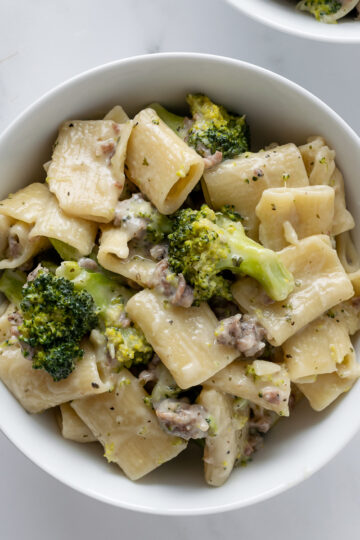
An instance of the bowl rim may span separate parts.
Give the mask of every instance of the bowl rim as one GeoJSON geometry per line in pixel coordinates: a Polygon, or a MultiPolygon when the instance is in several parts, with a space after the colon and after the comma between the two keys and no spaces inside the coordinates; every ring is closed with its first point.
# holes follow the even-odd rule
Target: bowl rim
{"type": "MultiPolygon", "coordinates": [[[[42,463],[37,453],[27,447],[25,441],[11,431],[10,424],[4,425],[0,422],[0,429],[9,441],[27,458],[41,469],[57,480],[78,492],[97,500],[119,508],[156,515],[177,516],[189,516],[213,514],[239,509],[268,499],[296,486],[322,468],[340,452],[356,434],[360,427],[360,415],[358,421],[353,423],[352,427],[337,445],[333,445],[323,460],[318,462],[308,469],[305,478],[303,473],[298,472],[289,483],[284,483],[243,501],[236,501],[229,503],[223,503],[215,507],[205,505],[197,508],[163,509],[120,501],[78,484],[70,479],[62,476],[61,472],[42,463]]],[[[253,71],[277,81],[299,95],[311,100],[319,108],[332,117],[351,138],[355,140],[360,149],[360,139],[356,132],[334,111],[316,96],[296,83],[274,72],[251,63],[224,56],[200,53],[182,52],[167,52],[162,53],[138,55],[125,58],[96,66],[68,79],[46,92],[22,111],[0,134],[0,146],[12,131],[16,131],[27,117],[32,114],[48,100],[61,93],[63,89],[89,77],[129,64],[141,64],[148,61],[175,60],[207,61],[224,64],[237,68],[253,71]]]]}
{"type": "MultiPolygon", "coordinates": [[[[305,39],[311,39],[315,41],[342,44],[360,44],[360,31],[359,32],[359,36],[351,36],[349,37],[345,35],[318,34],[311,30],[306,29],[306,25],[297,24],[293,24],[289,27],[278,21],[275,17],[271,19],[268,18],[257,11],[248,9],[247,5],[242,5],[241,0],[225,0],[229,5],[238,10],[248,17],[269,27],[284,33],[305,39]]],[[[358,21],[359,29],[360,30],[360,21],[358,21]]],[[[326,23],[318,23],[323,25],[326,23]]],[[[327,25],[332,27],[335,25],[327,25]]]]}

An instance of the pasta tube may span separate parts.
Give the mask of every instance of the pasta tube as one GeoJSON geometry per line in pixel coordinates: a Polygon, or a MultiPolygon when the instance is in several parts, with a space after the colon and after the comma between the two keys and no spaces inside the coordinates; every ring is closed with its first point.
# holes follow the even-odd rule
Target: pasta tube
{"type": "Polygon", "coordinates": [[[149,199],[162,214],[171,214],[178,209],[201,178],[204,168],[203,159],[167,126],[152,109],[144,109],[134,117],[134,128],[129,140],[126,159],[127,175],[149,199]]]}
{"type": "MultiPolygon", "coordinates": [[[[210,426],[210,432],[205,440],[204,457],[204,465],[205,479],[208,484],[214,486],[219,486],[223,485],[230,475],[238,456],[239,428],[233,418],[233,398],[217,390],[208,388],[203,388],[198,398],[198,403],[204,407],[211,416],[212,422],[210,426]]],[[[246,423],[247,418],[244,418],[244,426],[246,423]]]]}
{"type": "Polygon", "coordinates": [[[97,441],[96,437],[92,433],[86,425],[75,412],[69,403],[62,403],[56,413],[56,417],[62,436],[67,439],[77,442],[84,443],[97,441]]]}
{"type": "Polygon", "coordinates": [[[208,204],[218,211],[223,205],[234,205],[236,211],[240,213],[244,219],[243,223],[250,238],[257,239],[258,232],[258,219],[255,213],[255,209],[260,200],[262,194],[265,189],[276,187],[300,187],[309,185],[307,174],[299,150],[294,144],[290,143],[270,150],[262,150],[257,153],[246,153],[237,158],[225,161],[217,166],[205,171],[203,187],[208,204]]]}
{"type": "Polygon", "coordinates": [[[232,289],[235,300],[244,310],[256,316],[258,320],[266,329],[270,343],[276,346],[280,345],[306,325],[337,304],[350,298],[353,294],[353,287],[338,258],[336,251],[331,248],[329,237],[320,236],[311,236],[302,240],[295,246],[288,247],[277,253],[288,270],[293,274],[295,281],[295,288],[285,301],[270,303],[258,283],[250,278],[241,279],[233,285],[232,289]]]}
{"type": "Polygon", "coordinates": [[[143,256],[142,253],[131,253],[129,257],[123,258],[124,254],[128,252],[127,241],[127,235],[120,228],[103,226],[98,255],[98,262],[106,269],[130,279],[135,282],[144,287],[150,287],[152,283],[153,273],[156,266],[156,262],[143,256]]]}
{"type": "Polygon", "coordinates": [[[297,384],[298,389],[303,393],[308,400],[312,408],[316,411],[320,411],[324,409],[328,406],[343,393],[349,391],[360,375],[360,367],[352,354],[352,358],[348,363],[348,369],[345,377],[340,376],[339,372],[319,375],[314,382],[303,384],[297,384]]]}
{"type": "Polygon", "coordinates": [[[19,346],[2,344],[0,350],[0,378],[25,409],[31,413],[37,413],[65,402],[93,394],[100,394],[109,390],[110,385],[101,380],[96,361],[95,353],[89,345],[85,344],[83,358],[78,361],[75,369],[68,378],[58,382],[54,382],[51,376],[43,370],[33,370],[31,360],[24,358],[19,346]]]}
{"type": "Polygon", "coordinates": [[[203,303],[198,307],[183,308],[174,306],[168,303],[162,295],[152,290],[143,290],[132,297],[128,302],[126,308],[131,319],[139,325],[144,333],[146,338],[171,373],[179,387],[183,389],[200,384],[204,381],[223,368],[238,356],[238,352],[233,348],[215,343],[214,332],[218,324],[216,317],[207,304],[203,303]]]}
{"type": "Polygon", "coordinates": [[[340,322],[339,318],[332,317],[332,311],[327,314],[317,319],[308,325],[302,330],[287,340],[283,345],[284,357],[291,381],[299,382],[303,379],[314,377],[321,374],[335,372],[340,364],[347,362],[348,356],[352,354],[353,349],[346,326],[340,322]]]}
{"type": "Polygon", "coordinates": [[[239,360],[232,363],[220,371],[209,378],[204,385],[232,395],[246,399],[266,409],[271,410],[282,416],[289,416],[289,411],[288,402],[291,390],[289,376],[284,366],[263,360],[256,360],[252,362],[243,360],[239,360]]]}
{"type": "Polygon", "coordinates": [[[110,222],[114,216],[116,204],[122,191],[125,180],[123,168],[127,143],[132,127],[131,121],[121,125],[111,120],[100,120],[86,121],[75,120],[65,122],[60,129],[48,171],[47,181],[51,192],[55,194],[62,210],[71,215],[92,221],[103,222],[110,222]]]}
{"type": "Polygon", "coordinates": [[[299,147],[307,172],[309,176],[309,181],[311,185],[328,185],[334,188],[335,192],[335,198],[334,217],[332,225],[332,234],[337,235],[354,227],[354,221],[352,216],[346,208],[345,194],[343,177],[340,171],[336,168],[335,159],[335,151],[330,149],[322,137],[317,136],[308,138],[308,143],[299,147]]]}
{"type": "Polygon", "coordinates": [[[265,190],[256,208],[256,214],[260,222],[259,231],[260,242],[267,248],[277,251],[282,249],[288,245],[284,224],[289,223],[294,230],[298,239],[302,239],[311,235],[322,234],[330,235],[332,228],[332,223],[334,215],[334,202],[335,194],[334,189],[328,186],[310,186],[297,188],[273,188],[265,190]]]}
{"type": "Polygon", "coordinates": [[[93,248],[97,231],[97,224],[92,222],[88,221],[65,214],[60,208],[56,198],[52,194],[37,217],[36,222],[29,235],[30,239],[40,236],[46,237],[53,239],[59,240],[76,249],[80,255],[88,255],[93,248]]]}
{"type": "Polygon", "coordinates": [[[124,368],[117,376],[112,391],[99,396],[89,397],[71,402],[71,406],[105,448],[105,456],[109,462],[116,462],[131,480],[137,480],[161,465],[161,464],[174,458],[187,447],[187,442],[174,436],[166,434],[160,426],[153,410],[145,403],[147,394],[138,381],[131,373],[124,368]]]}

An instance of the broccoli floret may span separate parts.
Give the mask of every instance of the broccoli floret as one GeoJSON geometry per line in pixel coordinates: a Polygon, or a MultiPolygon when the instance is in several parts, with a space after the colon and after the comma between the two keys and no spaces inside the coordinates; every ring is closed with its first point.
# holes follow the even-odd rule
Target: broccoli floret
{"type": "Polygon", "coordinates": [[[301,10],[310,12],[319,21],[323,20],[324,17],[330,16],[335,14],[342,8],[342,3],[337,0],[303,0],[298,3],[297,7],[301,10]]]}
{"type": "MultiPolygon", "coordinates": [[[[48,271],[40,270],[34,280],[27,283],[22,290],[22,300],[20,304],[20,310],[23,320],[19,328],[19,341],[33,349],[33,369],[45,369],[52,377],[54,381],[59,381],[68,377],[75,367],[76,360],[84,354],[80,344],[81,339],[89,332],[98,325],[98,319],[94,302],[90,294],[85,291],[76,291],[73,284],[69,280],[57,277],[48,271]]],[[[24,354],[29,354],[26,347],[24,354]]]]}
{"type": "Polygon", "coordinates": [[[26,274],[19,270],[14,270],[6,269],[1,276],[0,281],[0,292],[4,293],[8,300],[17,306],[19,306],[22,299],[22,288],[26,281],[26,274]]]}
{"type": "Polygon", "coordinates": [[[203,205],[200,210],[182,209],[174,214],[173,223],[173,232],[168,236],[169,246],[169,264],[174,272],[183,274],[187,282],[194,287],[194,294],[196,303],[207,300],[216,295],[231,300],[230,281],[220,274],[225,270],[229,270],[236,275],[248,275],[258,280],[271,298],[278,301],[285,299],[292,290],[294,286],[293,276],[285,267],[276,253],[264,247],[247,237],[238,214],[228,207],[222,212],[214,212],[207,205],[203,205]]]}
{"type": "Polygon", "coordinates": [[[151,359],[153,355],[153,350],[151,346],[147,341],[141,330],[136,325],[125,328],[110,326],[105,329],[105,335],[108,341],[107,346],[111,357],[116,359],[122,368],[124,366],[129,368],[134,364],[139,364],[148,363],[151,359]]]}
{"type": "Polygon", "coordinates": [[[187,140],[188,144],[204,157],[214,154],[218,151],[222,152],[223,159],[230,159],[249,150],[249,130],[244,116],[235,115],[228,113],[224,107],[215,104],[206,96],[199,94],[188,94],[187,99],[194,122],[188,131],[187,140]]]}
{"type": "Polygon", "coordinates": [[[129,320],[126,313],[126,303],[133,293],[130,289],[101,273],[88,271],[80,267],[77,262],[66,261],[57,269],[57,274],[72,280],[75,290],[84,290],[91,294],[97,307],[100,329],[107,338],[107,348],[111,357],[119,362],[119,367],[130,367],[134,364],[141,363],[148,363],[153,355],[153,349],[147,341],[141,329],[129,320]]]}
{"type": "Polygon", "coordinates": [[[229,159],[241,154],[249,150],[249,129],[244,116],[240,116],[230,113],[222,106],[216,104],[210,100],[207,96],[200,94],[188,94],[186,100],[190,108],[191,115],[191,119],[182,117],[174,114],[168,111],[159,104],[154,103],[149,106],[154,109],[162,120],[201,155],[206,158],[214,154],[219,150],[222,154],[223,159],[229,159]]]}

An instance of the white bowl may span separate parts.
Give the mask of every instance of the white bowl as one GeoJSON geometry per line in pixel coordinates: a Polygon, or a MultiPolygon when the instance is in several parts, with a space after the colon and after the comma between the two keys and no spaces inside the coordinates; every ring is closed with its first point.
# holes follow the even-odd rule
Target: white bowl
{"type": "Polygon", "coordinates": [[[360,43],[360,21],[355,21],[348,17],[339,20],[337,24],[327,24],[318,22],[311,14],[297,10],[296,3],[291,0],[226,0],[231,4],[248,16],[257,20],[278,30],[299,36],[324,41],[342,43],[360,43]]]}
{"type": "MultiPolygon", "coordinates": [[[[28,183],[43,177],[41,164],[49,158],[59,124],[66,119],[99,117],[115,104],[122,104],[131,115],[152,101],[158,101],[170,107],[183,107],[186,92],[205,92],[216,101],[240,113],[246,113],[252,132],[253,147],[257,148],[270,141],[303,143],[308,135],[322,134],[336,150],[338,163],[346,178],[349,206],[359,224],[360,220],[357,173],[360,169],[360,140],[347,124],[322,102],[295,84],[273,73],[243,62],[214,56],[178,53],[137,57],[112,63],[89,71],[63,84],[47,94],[25,111],[0,137],[0,158],[1,198],[28,183]]],[[[354,435],[360,424],[358,405],[360,398],[360,384],[323,413],[314,413],[305,402],[298,407],[291,418],[281,420],[266,439],[264,448],[247,467],[235,470],[227,483],[221,488],[209,488],[204,483],[200,451],[196,447],[136,483],[130,482],[115,465],[106,464],[99,445],[79,445],[61,438],[50,412],[40,415],[28,415],[1,383],[0,385],[0,427],[13,443],[30,459],[59,480],[89,496],[122,507],[151,513],[188,515],[219,512],[252,504],[276,494],[302,481],[330,460],[354,435]]]]}

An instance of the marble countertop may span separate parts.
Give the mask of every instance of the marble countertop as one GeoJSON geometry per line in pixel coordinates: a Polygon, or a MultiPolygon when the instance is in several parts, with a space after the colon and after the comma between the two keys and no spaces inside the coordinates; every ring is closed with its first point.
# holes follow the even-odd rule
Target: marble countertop
{"type": "MultiPolygon", "coordinates": [[[[300,84],[322,99],[336,111],[360,134],[359,73],[359,46],[333,45],[309,41],[275,32],[247,19],[221,0],[116,0],[76,0],[32,0],[0,0],[0,132],[23,110],[45,92],[73,75],[97,65],[124,57],[147,53],[175,51],[191,51],[218,54],[245,60],[272,70],[300,84]]],[[[108,538],[137,539],[143,537],[160,540],[171,539],[232,539],[234,535],[251,540],[266,538],[281,540],[290,539],[344,540],[356,538],[360,525],[360,480],[358,461],[360,453],[360,434],[329,464],[314,476],[295,488],[275,498],[246,509],[213,516],[185,518],[152,517],[114,508],[90,499],[57,482],[28,461],[4,436],[0,434],[1,475],[0,490],[0,537],[5,540],[44,540],[108,538]]]]}

